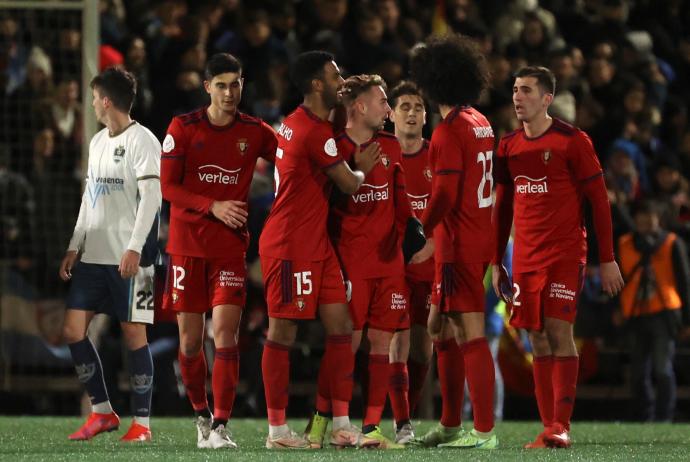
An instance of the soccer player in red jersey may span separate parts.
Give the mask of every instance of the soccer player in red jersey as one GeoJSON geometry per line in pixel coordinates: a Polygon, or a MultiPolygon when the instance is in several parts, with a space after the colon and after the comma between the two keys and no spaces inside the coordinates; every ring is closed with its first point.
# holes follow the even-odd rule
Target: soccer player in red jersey
{"type": "MultiPolygon", "coordinates": [[[[299,55],[294,64],[293,80],[304,96],[304,102],[284,120],[278,132],[279,144],[276,156],[276,198],[260,238],[259,249],[269,315],[269,327],[262,359],[262,367],[269,422],[269,433],[266,443],[267,448],[320,448],[323,441],[306,439],[289,429],[286,418],[289,380],[289,349],[295,340],[298,320],[314,319],[318,313],[327,335],[325,352],[320,365],[319,394],[328,399],[333,422],[329,443],[338,446],[378,446],[378,441],[366,438],[349,422],[349,403],[352,394],[354,361],[352,346],[352,323],[346,302],[345,285],[338,261],[327,234],[328,203],[333,184],[346,194],[354,194],[362,184],[366,175],[380,159],[379,143],[373,143],[355,155],[356,171],[351,170],[338,150],[329,116],[337,102],[337,91],[343,80],[331,53],[312,51],[299,55]]],[[[324,434],[329,418],[320,415],[311,420],[307,433],[324,434]]]]}
{"type": "Polygon", "coordinates": [[[381,150],[380,161],[367,175],[364,182],[354,195],[334,194],[329,221],[329,233],[342,266],[348,288],[350,311],[353,323],[353,350],[359,349],[366,329],[367,373],[362,387],[367,390],[366,407],[362,430],[365,436],[380,441],[380,448],[388,449],[401,448],[383,435],[379,427],[386,400],[391,373],[389,356],[391,339],[396,330],[409,328],[409,320],[402,248],[403,232],[412,213],[405,192],[400,146],[394,135],[381,131],[391,109],[387,101],[385,82],[377,75],[356,75],[345,80],[340,92],[347,114],[346,130],[336,137],[338,151],[347,162],[352,162],[356,152],[375,142],[379,144],[381,150]]]}
{"type": "Polygon", "coordinates": [[[443,402],[442,424],[422,438],[423,445],[489,449],[497,447],[498,441],[494,431],[493,401],[495,376],[493,361],[485,335],[485,309],[483,279],[491,257],[492,159],[494,136],[488,120],[470,105],[478,99],[488,82],[488,72],[485,59],[471,39],[456,34],[433,39],[415,51],[411,60],[411,75],[425,96],[437,103],[443,120],[434,130],[429,149],[432,178],[431,198],[422,219],[427,237],[433,232],[433,240],[413,258],[413,262],[425,261],[435,246],[435,284],[429,320],[429,333],[438,339],[436,345],[443,402]],[[465,374],[468,382],[474,413],[474,429],[468,433],[461,430],[460,417],[465,374]]]}
{"type": "Polygon", "coordinates": [[[584,197],[591,203],[599,251],[602,290],[613,296],[623,288],[623,279],[614,258],[610,209],[601,167],[589,137],[581,130],[549,116],[547,111],[555,93],[555,78],[551,70],[541,67],[526,67],[517,72],[513,90],[513,103],[521,128],[504,136],[499,143],[494,171],[496,183],[496,202],[494,214],[495,249],[492,261],[493,285],[496,292],[512,305],[511,325],[529,330],[534,356],[533,369],[537,402],[544,430],[527,448],[570,447],[570,421],[575,399],[579,359],[573,337],[573,328],[586,260],[586,243],[582,207],[584,197]],[[513,222],[514,229],[513,284],[501,264],[513,222]]]}
{"type": "MultiPolygon", "coordinates": [[[[427,324],[431,299],[431,292],[434,275],[434,262],[431,258],[424,263],[406,265],[406,277],[411,327],[407,329],[398,331],[393,335],[390,354],[392,373],[389,389],[389,395],[396,425],[396,443],[407,444],[415,438],[409,415],[415,410],[427,373],[432,354],[432,342],[427,332],[427,324]]],[[[424,101],[420,91],[413,82],[403,81],[388,93],[392,109],[389,119],[394,123],[396,136],[401,146],[407,196],[415,215],[420,219],[427,206],[431,191],[431,171],[429,166],[428,141],[423,138],[422,131],[426,121],[426,113],[424,101]]]]}
{"type": "Polygon", "coordinates": [[[204,86],[211,99],[210,106],[173,118],[162,146],[162,194],[171,204],[168,251],[170,258],[163,307],[177,312],[180,337],[179,362],[188,397],[197,416],[198,448],[236,448],[227,426],[234,400],[239,371],[237,336],[246,295],[245,285],[246,271],[245,254],[248,243],[246,202],[256,162],[259,157],[273,162],[277,146],[276,134],[266,123],[238,111],[243,85],[241,64],[232,55],[221,53],[212,56],[206,65],[204,86]],[[216,351],[212,374],[213,416],[208,407],[206,388],[207,365],[203,350],[205,313],[212,309],[213,334],[216,351]]]}

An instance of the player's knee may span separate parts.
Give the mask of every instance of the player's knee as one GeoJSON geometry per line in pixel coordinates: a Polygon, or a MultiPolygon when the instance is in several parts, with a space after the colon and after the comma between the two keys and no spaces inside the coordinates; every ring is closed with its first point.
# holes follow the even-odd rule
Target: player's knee
{"type": "Polygon", "coordinates": [[[184,356],[191,357],[195,356],[201,351],[203,343],[201,337],[197,338],[196,337],[192,338],[188,337],[180,337],[180,350],[184,356]]]}
{"type": "Polygon", "coordinates": [[[65,323],[62,332],[65,342],[69,344],[78,342],[82,340],[86,337],[86,333],[81,329],[76,326],[65,323]]]}

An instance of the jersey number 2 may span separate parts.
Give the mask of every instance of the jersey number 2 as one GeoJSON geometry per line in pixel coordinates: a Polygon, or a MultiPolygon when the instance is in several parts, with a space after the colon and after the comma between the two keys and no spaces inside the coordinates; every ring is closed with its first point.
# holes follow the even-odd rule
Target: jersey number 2
{"type": "Polygon", "coordinates": [[[488,151],[484,152],[479,152],[477,156],[477,163],[482,163],[482,177],[479,184],[477,192],[478,202],[478,208],[482,208],[491,207],[493,202],[492,197],[493,183],[492,166],[492,157],[493,151],[488,151]],[[484,192],[487,180],[489,183],[488,195],[484,197],[484,192]],[[488,170],[486,169],[488,164],[488,170]]]}

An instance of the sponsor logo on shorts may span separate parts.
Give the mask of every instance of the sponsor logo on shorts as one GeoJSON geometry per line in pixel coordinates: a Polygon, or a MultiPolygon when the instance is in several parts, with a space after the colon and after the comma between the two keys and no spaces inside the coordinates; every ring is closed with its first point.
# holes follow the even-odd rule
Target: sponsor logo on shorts
{"type": "Polygon", "coordinates": [[[551,284],[549,290],[549,298],[554,298],[571,301],[575,301],[576,291],[566,288],[565,284],[555,282],[551,284]]]}
{"type": "Polygon", "coordinates": [[[175,291],[173,291],[172,296],[172,300],[173,304],[177,303],[179,299],[179,294],[175,291]]]}
{"type": "Polygon", "coordinates": [[[406,298],[404,294],[394,292],[391,295],[391,310],[405,310],[407,306],[407,302],[406,298]]]}
{"type": "Polygon", "coordinates": [[[296,301],[296,305],[299,311],[303,311],[306,306],[306,303],[303,298],[297,298],[296,301]]]}
{"type": "Polygon", "coordinates": [[[229,271],[221,270],[219,277],[219,287],[244,287],[244,277],[236,275],[234,271],[229,271]]]}
{"type": "Polygon", "coordinates": [[[213,184],[235,185],[238,184],[240,168],[235,170],[228,170],[216,165],[209,164],[198,167],[198,177],[201,182],[213,184]]]}

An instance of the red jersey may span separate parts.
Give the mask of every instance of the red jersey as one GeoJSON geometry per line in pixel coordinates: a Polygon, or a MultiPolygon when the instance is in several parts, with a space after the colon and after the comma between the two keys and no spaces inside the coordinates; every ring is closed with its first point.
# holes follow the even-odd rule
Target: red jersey
{"type": "Polygon", "coordinates": [[[492,196],[493,179],[492,174],[492,158],[494,146],[494,133],[488,121],[478,110],[468,106],[454,108],[434,130],[429,149],[430,162],[433,175],[432,180],[432,197],[435,189],[434,178],[447,174],[461,174],[461,182],[456,201],[449,212],[435,229],[433,234],[436,248],[435,257],[437,263],[449,263],[453,262],[472,263],[490,262],[492,256],[491,219],[493,201],[492,196]]]}
{"type": "Polygon", "coordinates": [[[515,235],[514,240],[513,271],[517,273],[534,271],[547,267],[557,260],[570,259],[582,263],[586,262],[586,235],[582,211],[583,195],[581,187],[582,182],[602,174],[602,170],[590,139],[584,132],[558,119],[553,119],[552,126],[542,135],[532,139],[528,138],[522,128],[506,135],[501,139],[497,152],[495,175],[496,181],[503,184],[512,185],[514,194],[513,205],[515,235]]]}
{"type": "Polygon", "coordinates": [[[327,233],[328,204],[333,185],[324,170],[344,161],[339,153],[333,135],[332,125],[327,121],[319,118],[304,106],[300,106],[284,120],[278,131],[278,148],[275,168],[276,198],[263,229],[259,243],[259,255],[278,259],[316,261],[325,260],[329,254],[328,250],[330,245],[327,233]]]}
{"type": "MultiPolygon", "coordinates": [[[[367,278],[402,275],[404,271],[404,264],[401,246],[402,236],[399,227],[402,215],[398,221],[396,214],[400,207],[396,202],[401,200],[405,201],[403,208],[409,217],[411,212],[403,191],[405,187],[401,163],[401,148],[395,136],[385,132],[378,132],[359,148],[364,150],[371,142],[378,142],[381,148],[381,160],[368,174],[359,190],[351,196],[338,192],[334,193],[329,219],[329,233],[345,271],[350,277],[367,278]]],[[[338,151],[346,161],[352,164],[357,145],[345,132],[336,137],[338,151]]]]}
{"type": "MultiPolygon", "coordinates": [[[[429,143],[427,140],[423,140],[422,146],[417,152],[408,154],[402,153],[402,165],[405,175],[406,192],[413,212],[417,218],[421,219],[424,211],[427,207],[430,196],[431,190],[432,173],[429,164],[429,153],[428,155],[429,143]]],[[[406,277],[419,281],[433,281],[435,268],[434,263],[434,259],[431,258],[424,262],[417,264],[409,264],[406,268],[406,277]]]]}
{"type": "Polygon", "coordinates": [[[244,258],[249,237],[246,227],[232,229],[212,215],[209,210],[214,201],[236,200],[246,202],[257,158],[261,157],[273,163],[277,144],[274,130],[261,120],[238,112],[232,122],[226,126],[213,126],[207,116],[206,107],[187,114],[174,117],[170,124],[162,146],[161,178],[163,198],[171,203],[169,234],[167,252],[176,255],[206,258],[244,258]]]}

